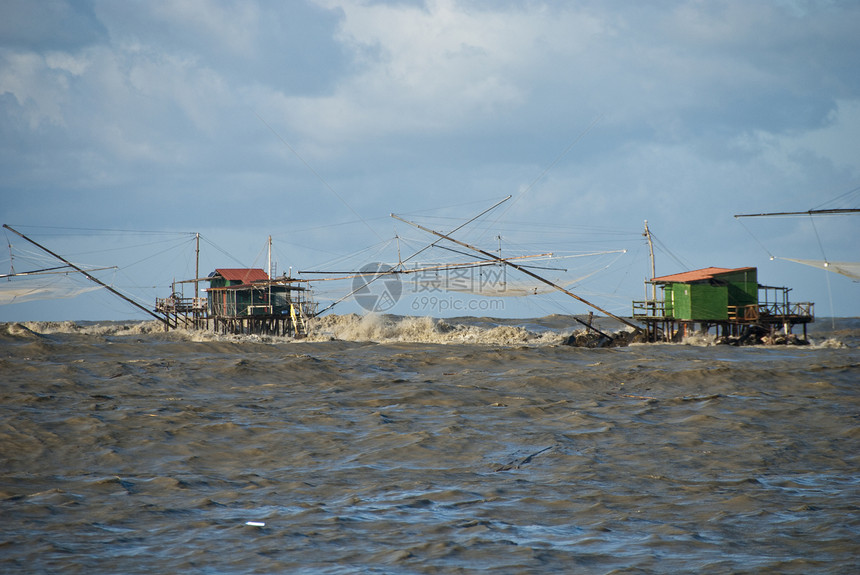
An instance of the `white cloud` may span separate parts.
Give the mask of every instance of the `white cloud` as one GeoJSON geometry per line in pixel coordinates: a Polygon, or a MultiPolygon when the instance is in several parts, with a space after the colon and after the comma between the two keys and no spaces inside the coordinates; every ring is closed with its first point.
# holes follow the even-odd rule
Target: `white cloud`
{"type": "Polygon", "coordinates": [[[185,0],[180,2],[172,1],[159,2],[147,7],[154,18],[173,29],[205,35],[210,41],[239,54],[250,54],[256,45],[255,36],[260,26],[261,10],[256,2],[240,1],[229,2],[210,0],[185,0]]]}
{"type": "Polygon", "coordinates": [[[53,70],[59,70],[68,73],[73,76],[80,76],[84,74],[91,65],[90,60],[85,56],[79,55],[75,55],[65,52],[48,52],[45,57],[47,67],[53,70]]]}
{"type": "Polygon", "coordinates": [[[827,117],[825,124],[819,128],[806,131],[793,131],[786,133],[773,133],[762,130],[756,130],[739,135],[734,142],[738,148],[756,156],[776,167],[784,173],[799,175],[807,169],[803,158],[816,158],[826,161],[838,170],[848,170],[850,177],[860,176],[860,157],[857,153],[857,142],[860,137],[860,100],[840,100],[827,117]]]}
{"type": "Polygon", "coordinates": [[[288,118],[293,130],[333,142],[348,140],[366,141],[395,134],[459,134],[509,126],[541,126],[549,121],[555,128],[574,129],[601,112],[608,123],[629,132],[647,130],[649,136],[675,141],[759,127],[809,128],[826,108],[813,85],[827,80],[828,71],[810,64],[820,57],[823,29],[845,17],[822,8],[806,18],[791,17],[778,5],[730,1],[668,4],[660,7],[538,3],[478,5],[468,1],[438,0],[419,5],[319,0],[321,5],[341,16],[337,39],[353,57],[354,67],[341,77],[334,92],[320,96],[285,99],[278,115],[288,118]]]}
{"type": "Polygon", "coordinates": [[[327,1],[324,5],[343,14],[338,38],[354,55],[356,66],[354,73],[343,79],[335,93],[323,98],[299,98],[285,102],[293,124],[306,132],[324,133],[335,139],[355,137],[359,134],[435,133],[494,120],[523,106],[537,86],[533,81],[536,74],[547,71],[541,55],[548,50],[565,59],[583,51],[590,38],[602,30],[595,19],[570,12],[559,13],[540,7],[536,9],[482,10],[449,0],[438,0],[421,7],[398,4],[369,4],[327,1]]]}
{"type": "Polygon", "coordinates": [[[47,64],[44,56],[31,52],[7,52],[0,54],[0,94],[12,94],[27,119],[31,129],[35,130],[45,122],[61,126],[65,124],[61,103],[67,98],[68,82],[62,71],[57,71],[47,64]]]}
{"type": "Polygon", "coordinates": [[[789,154],[808,153],[828,160],[837,168],[850,170],[854,177],[860,176],[860,155],[857,147],[860,140],[860,100],[839,100],[836,108],[828,115],[826,126],[803,133],[788,135],[781,138],[778,147],[783,147],[789,154]]]}

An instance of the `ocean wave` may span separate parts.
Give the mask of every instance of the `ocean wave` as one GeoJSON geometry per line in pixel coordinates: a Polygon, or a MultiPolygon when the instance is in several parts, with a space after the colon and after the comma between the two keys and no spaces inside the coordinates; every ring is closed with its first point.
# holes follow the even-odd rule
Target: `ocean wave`
{"type": "Polygon", "coordinates": [[[153,320],[138,322],[86,322],[80,323],[73,321],[30,321],[4,324],[2,333],[14,336],[27,332],[43,335],[62,334],[75,334],[101,336],[124,335],[139,335],[164,332],[164,326],[161,322],[153,320]]]}
{"type": "Polygon", "coordinates": [[[204,330],[176,329],[165,332],[163,324],[157,321],[129,322],[78,323],[73,321],[48,322],[41,321],[0,324],[0,336],[15,339],[33,339],[48,335],[63,334],[108,337],[145,335],[163,339],[196,342],[232,342],[265,343],[318,342],[337,340],[350,342],[464,344],[516,346],[517,345],[553,345],[561,343],[567,334],[551,330],[539,333],[520,326],[491,324],[472,325],[427,317],[348,314],[350,315],[331,315],[315,318],[309,322],[309,335],[303,339],[262,334],[222,334],[204,330]]]}
{"type": "Polygon", "coordinates": [[[408,316],[403,317],[369,314],[362,316],[351,314],[349,315],[332,315],[315,318],[310,324],[310,332],[309,341],[323,341],[335,339],[349,341],[398,342],[448,344],[527,345],[553,345],[561,343],[566,335],[550,330],[538,333],[519,326],[503,325],[479,326],[428,317],[408,316]]]}
{"type": "MultiPolygon", "coordinates": [[[[56,334],[67,334],[108,338],[128,336],[141,336],[172,341],[283,344],[301,342],[320,342],[336,340],[350,342],[456,344],[515,346],[549,346],[560,345],[571,336],[587,333],[573,317],[553,315],[545,317],[519,320],[465,317],[442,319],[425,316],[400,316],[376,314],[331,314],[308,320],[309,335],[302,339],[263,334],[222,334],[205,330],[177,329],[166,331],[160,321],[86,322],[64,321],[36,321],[0,323],[0,339],[10,341],[33,340],[56,334]]],[[[809,335],[809,349],[834,349],[855,347],[857,329],[846,328],[809,335]]],[[[708,347],[720,344],[720,339],[714,334],[692,333],[680,342],[656,344],[708,347]]],[[[612,331],[610,323],[606,319],[599,329],[612,331]]],[[[654,345],[633,343],[631,345],[654,345]]]]}

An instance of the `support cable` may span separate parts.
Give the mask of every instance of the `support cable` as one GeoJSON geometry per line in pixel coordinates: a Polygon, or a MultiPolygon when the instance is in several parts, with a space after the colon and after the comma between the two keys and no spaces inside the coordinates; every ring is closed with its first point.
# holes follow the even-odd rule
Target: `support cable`
{"type": "MultiPolygon", "coordinates": [[[[638,333],[642,331],[642,328],[634,324],[603,309],[558,285],[526,269],[519,265],[498,257],[491,253],[456,239],[449,234],[444,234],[403,219],[392,213],[392,217],[421,230],[435,235],[441,239],[445,239],[481,254],[491,259],[507,265],[543,283],[605,314],[619,322],[631,327],[638,333]]],[[[607,337],[607,336],[595,328],[589,326],[590,328],[607,337]]]]}
{"type": "MultiPolygon", "coordinates": [[[[320,315],[359,291],[363,289],[381,277],[395,272],[395,268],[390,268],[387,272],[379,273],[359,287],[339,299],[335,301],[317,314],[320,315]]],[[[512,198],[510,194],[503,199],[460,225],[448,234],[452,234],[485,215],[512,198]]],[[[405,263],[416,257],[425,251],[437,245],[444,238],[440,238],[420,249],[401,262],[405,263]]],[[[401,220],[410,225],[415,226],[415,224],[401,220]]]]}
{"type": "Polygon", "coordinates": [[[825,253],[823,245],[815,223],[814,217],[810,214],[810,221],[816,238],[824,261],[825,266],[826,268],[829,264],[826,253],[825,253]]]}
{"type": "Polygon", "coordinates": [[[163,323],[168,327],[170,327],[168,320],[162,317],[140,304],[131,299],[74,264],[24,235],[5,224],[2,227],[11,231],[37,247],[83,274],[85,277],[107,289],[107,290],[123,299],[150,315],[154,317],[163,323]]]}
{"type": "MultiPolygon", "coordinates": [[[[830,312],[831,318],[832,329],[835,329],[834,309],[832,291],[831,287],[830,274],[825,271],[825,276],[826,280],[831,313],[830,312]]],[[[819,234],[812,214],[809,215],[810,219],[824,262],[825,268],[829,266],[829,263],[819,234]]]]}
{"type": "Polygon", "coordinates": [[[829,204],[834,205],[840,200],[848,197],[854,195],[860,195],[860,186],[855,188],[821,204],[812,208],[812,211],[819,210],[825,206],[829,204]]]}
{"type": "Polygon", "coordinates": [[[743,222],[738,216],[735,216],[736,219],[753,239],[768,255],[771,260],[775,260],[775,257],[767,248],[752,232],[743,222]]]}

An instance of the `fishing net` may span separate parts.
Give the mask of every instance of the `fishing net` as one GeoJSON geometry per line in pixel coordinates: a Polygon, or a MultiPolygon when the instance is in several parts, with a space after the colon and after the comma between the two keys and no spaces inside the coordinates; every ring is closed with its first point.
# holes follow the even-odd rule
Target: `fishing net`
{"type": "Polygon", "coordinates": [[[54,276],[38,276],[15,277],[0,281],[0,305],[75,297],[82,294],[103,288],[96,284],[81,285],[78,280],[66,275],[54,276]]]}
{"type": "Polygon", "coordinates": [[[860,281],[860,262],[834,262],[822,260],[811,260],[788,258],[778,258],[813,267],[816,267],[833,273],[837,273],[860,281]]]}

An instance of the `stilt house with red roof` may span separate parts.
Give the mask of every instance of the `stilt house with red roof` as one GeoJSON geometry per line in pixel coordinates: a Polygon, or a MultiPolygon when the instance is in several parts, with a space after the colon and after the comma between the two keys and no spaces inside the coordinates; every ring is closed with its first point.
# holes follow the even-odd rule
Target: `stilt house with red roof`
{"type": "Polygon", "coordinates": [[[287,336],[303,336],[306,332],[305,320],[314,314],[313,304],[306,296],[306,289],[289,278],[270,278],[266,272],[257,268],[219,268],[207,276],[210,286],[207,290],[208,314],[215,332],[238,334],[265,334],[287,336]]]}
{"type": "Polygon", "coordinates": [[[735,269],[710,267],[698,270],[654,278],[647,282],[661,287],[662,299],[633,301],[633,317],[646,324],[648,341],[671,341],[692,333],[698,323],[701,333],[708,333],[711,327],[722,330],[722,335],[739,337],[755,326],[773,333],[780,328],[789,335],[794,325],[801,324],[806,338],[806,324],[814,321],[813,303],[790,303],[788,298],[789,288],[759,285],[755,266],[735,269]]]}

